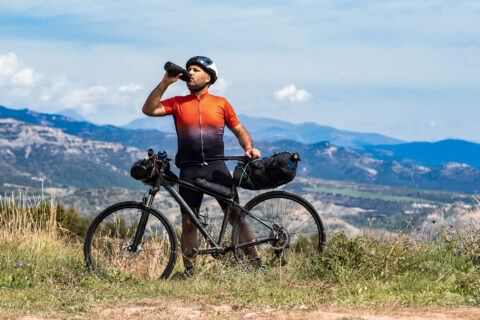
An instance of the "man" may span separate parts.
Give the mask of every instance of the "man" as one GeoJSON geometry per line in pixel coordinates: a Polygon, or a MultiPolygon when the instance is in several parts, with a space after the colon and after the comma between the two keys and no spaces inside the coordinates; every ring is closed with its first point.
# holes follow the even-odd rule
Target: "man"
{"type": "MultiPolygon", "coordinates": [[[[160,116],[173,115],[176,127],[178,140],[178,150],[175,160],[176,166],[180,168],[180,179],[193,183],[197,177],[231,188],[233,183],[230,173],[224,162],[217,159],[224,156],[224,145],[223,136],[225,124],[234,133],[248,158],[255,159],[260,157],[260,151],[253,148],[251,136],[238,120],[232,107],[225,98],[215,96],[208,93],[208,88],[213,85],[218,77],[217,68],[211,59],[201,56],[195,56],[187,61],[186,67],[191,77],[186,85],[192,94],[185,96],[177,96],[165,100],[161,100],[164,93],[169,86],[180,78],[181,74],[174,76],[167,72],[161,81],[148,97],[142,109],[143,113],[149,116],[160,116]]],[[[193,265],[189,257],[191,252],[198,247],[197,229],[186,212],[182,208],[182,226],[181,245],[186,275],[191,274],[193,265]]],[[[182,197],[195,212],[199,212],[202,200],[203,194],[180,186],[179,192],[182,197]]],[[[248,225],[244,223],[240,230],[240,236],[251,240],[255,239],[248,225]]],[[[256,260],[258,265],[262,267],[257,252],[254,248],[248,251],[249,259],[256,260]]],[[[229,220],[232,224],[239,211],[231,209],[229,220]]],[[[227,207],[226,203],[218,201],[225,213],[227,207]]],[[[238,196],[235,189],[235,200],[238,201],[238,196]]]]}

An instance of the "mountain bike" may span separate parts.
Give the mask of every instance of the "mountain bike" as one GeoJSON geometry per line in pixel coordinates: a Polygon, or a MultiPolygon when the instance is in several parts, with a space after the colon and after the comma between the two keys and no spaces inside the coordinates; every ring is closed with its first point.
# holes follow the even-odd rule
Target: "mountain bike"
{"type": "MultiPolygon", "coordinates": [[[[234,200],[235,190],[198,178],[193,184],[180,180],[170,169],[170,160],[163,151],[152,157],[153,150],[149,150],[149,155],[152,159],[152,169],[157,173],[149,182],[150,187],[140,202],[128,201],[112,205],[100,213],[92,222],[88,229],[84,245],[84,255],[87,266],[101,276],[122,276],[146,279],[167,279],[175,266],[178,254],[178,243],[176,231],[163,213],[152,206],[155,196],[162,186],[170,196],[183,208],[206,241],[207,247],[188,254],[192,256],[209,254],[217,258],[231,252],[238,263],[247,271],[255,271],[255,265],[247,252],[254,246],[267,268],[285,268],[290,263],[289,259],[303,259],[321,252],[325,243],[325,230],[319,215],[315,209],[307,200],[293,193],[282,191],[271,191],[257,195],[243,206],[234,200]],[[224,202],[228,205],[222,221],[217,242],[206,229],[206,223],[188,205],[177,190],[177,186],[183,186],[201,192],[224,202]],[[233,207],[238,213],[231,230],[231,243],[225,241],[230,212],[233,207]],[[255,237],[247,239],[242,236],[240,230],[246,223],[255,237]]],[[[242,156],[222,157],[223,161],[247,162],[248,158],[242,156]]]]}

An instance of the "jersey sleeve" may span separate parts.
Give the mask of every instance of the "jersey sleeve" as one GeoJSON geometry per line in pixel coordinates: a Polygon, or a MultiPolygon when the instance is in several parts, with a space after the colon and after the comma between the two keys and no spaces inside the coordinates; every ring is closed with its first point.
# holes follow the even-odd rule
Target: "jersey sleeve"
{"type": "Polygon", "coordinates": [[[230,129],[240,124],[240,122],[237,117],[233,109],[233,108],[227,100],[225,98],[225,107],[224,105],[225,111],[225,122],[228,128],[230,128],[230,129]]]}
{"type": "Polygon", "coordinates": [[[176,97],[174,97],[164,100],[162,100],[161,103],[165,109],[166,115],[169,115],[174,114],[175,109],[177,105],[176,97]]]}

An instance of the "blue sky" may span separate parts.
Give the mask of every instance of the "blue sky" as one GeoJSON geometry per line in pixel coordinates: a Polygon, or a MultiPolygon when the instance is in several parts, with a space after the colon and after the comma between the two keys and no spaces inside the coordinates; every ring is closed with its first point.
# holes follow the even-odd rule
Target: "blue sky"
{"type": "MultiPolygon", "coordinates": [[[[341,0],[309,1],[134,1],[6,1],[0,0],[0,104],[13,108],[27,108],[48,113],[71,108],[93,122],[121,125],[141,116],[141,108],[146,97],[163,76],[162,65],[169,60],[182,64],[192,55],[206,55],[214,59],[219,69],[220,79],[212,88],[213,93],[227,97],[238,113],[280,119],[297,123],[310,121],[343,129],[365,132],[377,132],[401,139],[433,141],[448,138],[460,138],[480,142],[480,1],[449,1],[425,0],[382,1],[341,0]]],[[[168,89],[166,96],[186,94],[185,83],[179,82],[168,89]]]]}

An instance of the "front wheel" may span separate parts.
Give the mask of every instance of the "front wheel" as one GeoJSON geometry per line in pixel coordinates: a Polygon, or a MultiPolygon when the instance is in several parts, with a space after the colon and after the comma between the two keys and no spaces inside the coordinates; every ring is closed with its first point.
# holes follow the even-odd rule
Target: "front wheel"
{"type": "Polygon", "coordinates": [[[325,231],[319,215],[313,206],[305,199],[292,193],[281,191],[273,191],[259,195],[248,202],[244,207],[247,211],[239,214],[232,229],[232,243],[234,247],[234,255],[236,259],[246,270],[251,271],[258,267],[259,257],[267,268],[282,267],[295,269],[299,265],[308,257],[321,252],[325,243],[325,231]]]}
{"type": "Polygon", "coordinates": [[[84,247],[84,254],[87,265],[101,277],[132,277],[142,279],[166,279],[172,271],[176,261],[178,244],[174,230],[163,214],[156,210],[137,202],[122,202],[106,209],[94,219],[88,229],[84,247]],[[144,217],[141,232],[137,231],[142,216],[144,217]],[[136,234],[138,241],[132,246],[136,234]]]}

